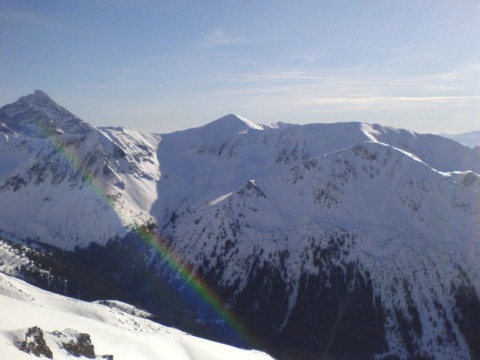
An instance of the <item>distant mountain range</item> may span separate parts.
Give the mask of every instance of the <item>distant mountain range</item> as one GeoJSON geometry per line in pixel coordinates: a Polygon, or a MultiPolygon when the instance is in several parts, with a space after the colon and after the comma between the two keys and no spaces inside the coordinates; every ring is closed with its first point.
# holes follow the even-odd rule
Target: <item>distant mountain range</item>
{"type": "Polygon", "coordinates": [[[249,343],[267,350],[279,358],[373,358],[480,358],[480,287],[478,253],[480,249],[480,152],[445,137],[363,123],[261,125],[231,114],[198,128],[167,134],[152,134],[124,128],[93,128],[61,107],[40,90],[0,109],[0,233],[4,240],[3,270],[55,291],[87,299],[100,297],[128,301],[149,310],[161,321],[238,345],[236,338],[224,333],[224,310],[248,333],[249,343]],[[203,292],[207,288],[212,295],[203,295],[203,301],[189,301],[203,292]],[[82,278],[89,274],[91,283],[82,278]]]}
{"type": "Polygon", "coordinates": [[[457,134],[440,134],[440,135],[457,141],[469,147],[476,148],[480,148],[480,131],[471,131],[473,132],[469,132],[457,134]]]}

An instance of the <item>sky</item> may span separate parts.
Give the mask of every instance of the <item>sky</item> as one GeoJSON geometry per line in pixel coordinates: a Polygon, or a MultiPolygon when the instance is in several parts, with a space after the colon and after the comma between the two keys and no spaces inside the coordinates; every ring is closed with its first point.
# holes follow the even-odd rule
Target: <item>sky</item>
{"type": "Polygon", "coordinates": [[[204,125],[226,114],[234,113],[266,125],[278,121],[296,123],[360,121],[431,133],[457,133],[480,130],[480,0],[355,1],[231,0],[173,1],[112,0],[80,1],[0,0],[0,105],[5,105],[37,89],[45,91],[58,103],[94,126],[122,126],[163,133],[204,125]]]}

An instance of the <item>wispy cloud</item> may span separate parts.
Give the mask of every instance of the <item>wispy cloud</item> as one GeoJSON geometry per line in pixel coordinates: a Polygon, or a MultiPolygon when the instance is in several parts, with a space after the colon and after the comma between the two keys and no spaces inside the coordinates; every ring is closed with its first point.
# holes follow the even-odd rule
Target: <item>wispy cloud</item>
{"type": "Polygon", "coordinates": [[[213,47],[226,46],[239,43],[242,43],[246,41],[246,38],[242,36],[233,36],[226,33],[222,31],[217,29],[212,32],[205,35],[201,43],[202,47],[213,47]]]}
{"type": "Polygon", "coordinates": [[[480,105],[480,92],[471,90],[472,78],[478,78],[479,72],[476,66],[470,65],[452,69],[448,71],[416,76],[397,76],[393,74],[365,74],[356,70],[314,72],[303,70],[267,71],[263,73],[229,74],[220,75],[216,79],[219,84],[217,91],[209,96],[219,99],[231,99],[235,97],[237,103],[242,102],[249,108],[257,103],[263,106],[273,106],[278,110],[302,113],[347,113],[354,114],[358,112],[385,113],[400,112],[404,113],[409,110],[423,110],[431,112],[458,109],[478,109],[480,105]]]}
{"type": "Polygon", "coordinates": [[[292,70],[293,71],[270,72],[262,73],[240,74],[222,74],[217,77],[218,80],[223,81],[251,82],[262,82],[271,80],[299,82],[300,81],[313,81],[336,80],[340,80],[340,78],[334,76],[326,75],[309,74],[302,71],[292,70]]]}
{"type": "Polygon", "coordinates": [[[305,63],[312,63],[316,61],[317,60],[317,56],[313,55],[304,54],[294,55],[293,58],[295,60],[299,60],[305,63]]]}
{"type": "Polygon", "coordinates": [[[377,107],[388,108],[400,107],[411,106],[409,107],[417,106],[440,105],[442,104],[450,106],[454,105],[456,103],[477,102],[480,100],[480,96],[402,96],[380,96],[376,97],[330,97],[302,99],[297,99],[297,104],[308,105],[346,105],[369,106],[373,105],[377,107]]]}

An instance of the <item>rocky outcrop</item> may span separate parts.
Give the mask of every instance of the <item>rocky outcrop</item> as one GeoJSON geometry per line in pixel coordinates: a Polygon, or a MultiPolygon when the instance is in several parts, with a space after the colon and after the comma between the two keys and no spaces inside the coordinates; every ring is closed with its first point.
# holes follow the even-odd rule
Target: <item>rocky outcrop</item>
{"type": "Polygon", "coordinates": [[[43,331],[39,327],[36,326],[29,328],[26,332],[24,341],[18,343],[17,346],[20,350],[27,353],[32,354],[38,357],[44,356],[50,359],[53,359],[53,354],[51,350],[46,343],[44,337],[43,331]]]}

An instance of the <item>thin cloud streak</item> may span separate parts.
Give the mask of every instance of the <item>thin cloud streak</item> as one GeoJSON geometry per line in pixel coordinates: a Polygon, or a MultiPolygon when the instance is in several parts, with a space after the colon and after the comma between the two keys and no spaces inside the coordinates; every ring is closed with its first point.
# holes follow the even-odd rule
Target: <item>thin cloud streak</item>
{"type": "MultiPolygon", "coordinates": [[[[336,70],[334,75],[327,74],[323,75],[315,74],[310,74],[304,71],[296,69],[297,70],[246,74],[221,74],[217,76],[217,80],[221,80],[228,81],[232,80],[237,81],[248,81],[279,80],[296,80],[319,81],[328,80],[351,81],[378,81],[383,79],[380,76],[376,77],[355,74],[355,70],[348,69],[344,70],[336,70]],[[348,73],[348,76],[344,75],[335,75],[343,73],[348,73]]],[[[406,82],[414,83],[432,81],[450,81],[467,80],[473,76],[480,77],[480,65],[468,65],[461,68],[450,71],[435,74],[423,75],[415,77],[396,78],[391,76],[384,77],[384,81],[406,82]]]]}
{"type": "Polygon", "coordinates": [[[327,104],[395,104],[393,103],[405,104],[412,103],[410,104],[422,103],[427,104],[431,103],[440,104],[440,103],[447,104],[445,103],[452,104],[453,102],[466,101],[476,101],[480,100],[480,96],[450,96],[428,97],[405,97],[385,96],[383,97],[371,97],[349,98],[338,97],[306,99],[298,101],[304,105],[327,104]]]}
{"type": "Polygon", "coordinates": [[[292,57],[294,58],[292,59],[299,60],[300,60],[306,63],[312,63],[316,61],[317,60],[317,56],[311,55],[296,55],[292,57]]]}
{"type": "Polygon", "coordinates": [[[461,68],[442,73],[408,77],[397,77],[390,75],[384,75],[370,76],[356,73],[346,70],[343,75],[340,71],[335,71],[335,74],[313,74],[297,70],[292,71],[272,72],[248,74],[223,74],[216,77],[216,81],[224,88],[238,89],[243,82],[244,88],[240,90],[249,89],[249,84],[258,84],[251,89],[260,90],[264,88],[271,88],[282,89],[286,92],[296,94],[299,90],[303,93],[309,92],[313,95],[323,94],[334,94],[345,93],[346,97],[358,96],[377,97],[390,96],[412,98],[457,98],[463,96],[472,96],[476,95],[468,85],[472,83],[472,79],[480,78],[479,66],[468,65],[461,68]]]}
{"type": "Polygon", "coordinates": [[[215,47],[226,46],[234,44],[243,43],[246,41],[246,38],[241,36],[232,36],[227,34],[222,31],[217,29],[210,33],[205,35],[201,43],[201,47],[208,47],[206,48],[215,47]]]}

